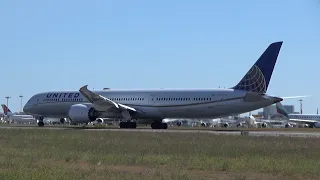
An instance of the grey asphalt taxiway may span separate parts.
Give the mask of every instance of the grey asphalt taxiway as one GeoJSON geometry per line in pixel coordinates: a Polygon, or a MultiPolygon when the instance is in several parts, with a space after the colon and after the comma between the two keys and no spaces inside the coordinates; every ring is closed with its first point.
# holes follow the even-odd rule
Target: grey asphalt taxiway
{"type": "Polygon", "coordinates": [[[203,130],[181,129],[165,129],[167,130],[160,129],[162,130],[148,129],[143,128],[141,129],[129,129],[107,128],[85,128],[81,129],[80,127],[76,128],[65,126],[66,127],[60,126],[56,126],[38,127],[35,125],[22,126],[20,125],[3,125],[5,126],[0,126],[0,132],[2,128],[3,129],[40,129],[61,130],[69,130],[76,129],[86,131],[117,131],[138,132],[149,132],[156,133],[154,132],[163,133],[167,132],[174,133],[203,133],[219,135],[238,135],[259,136],[278,136],[299,137],[313,137],[320,138],[320,131],[318,132],[307,132],[299,131],[299,129],[296,130],[298,131],[281,131],[281,129],[280,129],[276,131],[252,131],[243,129],[238,131],[231,131],[225,130],[221,131],[209,130],[203,130]]]}

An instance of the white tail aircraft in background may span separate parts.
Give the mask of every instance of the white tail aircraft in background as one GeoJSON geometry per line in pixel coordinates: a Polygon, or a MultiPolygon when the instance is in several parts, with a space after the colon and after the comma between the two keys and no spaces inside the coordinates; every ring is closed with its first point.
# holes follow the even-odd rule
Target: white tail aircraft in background
{"type": "Polygon", "coordinates": [[[38,125],[43,126],[43,117],[50,117],[63,118],[67,117],[74,123],[86,123],[94,121],[98,118],[121,118],[120,128],[136,128],[137,124],[141,120],[151,124],[152,129],[167,129],[167,124],[161,121],[166,118],[175,118],[179,119],[186,118],[203,119],[225,117],[231,115],[244,113],[274,104],[283,100],[282,98],[268,95],[266,94],[269,84],[282,44],[282,42],[276,42],[269,45],[265,51],[240,81],[237,85],[228,89],[166,89],[148,90],[144,89],[140,90],[122,90],[110,89],[94,91],[87,90],[87,85],[80,88],[79,91],[56,91],[39,93],[31,97],[24,107],[24,112],[33,115],[39,120],[38,125]]]}
{"type": "Polygon", "coordinates": [[[5,118],[11,119],[12,121],[19,122],[31,122],[37,120],[31,115],[23,115],[13,114],[11,111],[6,105],[2,104],[1,104],[3,111],[5,115],[5,118]]]}

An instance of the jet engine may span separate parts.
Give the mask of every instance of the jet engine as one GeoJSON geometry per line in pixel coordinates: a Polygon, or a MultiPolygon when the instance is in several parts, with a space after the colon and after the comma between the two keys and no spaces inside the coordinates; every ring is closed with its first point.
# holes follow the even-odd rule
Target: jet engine
{"type": "Polygon", "coordinates": [[[207,125],[206,123],[202,122],[201,121],[201,126],[204,127],[208,126],[207,125]]]}
{"type": "Polygon", "coordinates": [[[286,123],[285,126],[285,128],[290,128],[294,127],[294,124],[286,123]]]}
{"type": "Polygon", "coordinates": [[[318,122],[314,124],[315,129],[316,128],[320,128],[320,123],[318,122]]]}
{"type": "Polygon", "coordinates": [[[71,119],[72,123],[86,123],[94,121],[97,118],[93,116],[96,114],[93,112],[95,111],[94,108],[90,107],[89,105],[81,104],[75,104],[70,107],[68,114],[70,119],[71,119]]]}
{"type": "Polygon", "coordinates": [[[181,121],[177,121],[176,124],[177,126],[181,126],[182,124],[182,122],[181,121]]]}
{"type": "Polygon", "coordinates": [[[97,118],[99,119],[96,119],[97,124],[103,124],[104,122],[105,121],[101,118],[97,118]]]}
{"type": "Polygon", "coordinates": [[[63,124],[67,121],[66,120],[65,118],[60,118],[60,123],[63,124]]]}
{"type": "Polygon", "coordinates": [[[266,123],[262,123],[261,126],[263,128],[267,128],[267,124],[266,123]]]}
{"type": "Polygon", "coordinates": [[[229,125],[228,123],[224,123],[223,126],[224,127],[226,128],[230,126],[229,125]]]}
{"type": "Polygon", "coordinates": [[[240,123],[236,126],[239,127],[243,127],[243,123],[240,123]]]}

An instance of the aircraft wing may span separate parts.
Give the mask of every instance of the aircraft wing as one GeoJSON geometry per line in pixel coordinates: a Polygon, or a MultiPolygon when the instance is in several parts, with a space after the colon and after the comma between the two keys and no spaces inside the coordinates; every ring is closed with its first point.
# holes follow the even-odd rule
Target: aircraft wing
{"type": "Polygon", "coordinates": [[[313,120],[299,119],[289,119],[289,122],[299,123],[303,123],[308,125],[312,127],[316,127],[319,128],[319,121],[313,120]]]}
{"type": "Polygon", "coordinates": [[[316,123],[319,121],[314,120],[310,120],[300,119],[290,119],[288,120],[294,122],[307,123],[316,123]]]}
{"type": "Polygon", "coordinates": [[[120,110],[125,110],[136,111],[134,108],[118,103],[111,100],[105,97],[95,93],[87,89],[88,84],[79,89],[80,93],[91,103],[92,103],[94,108],[98,111],[107,111],[114,108],[120,110]]]}

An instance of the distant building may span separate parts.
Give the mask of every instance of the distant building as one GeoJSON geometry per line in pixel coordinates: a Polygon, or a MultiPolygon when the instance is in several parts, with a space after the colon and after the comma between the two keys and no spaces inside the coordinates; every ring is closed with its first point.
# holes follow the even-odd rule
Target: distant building
{"type": "Polygon", "coordinates": [[[294,105],[283,105],[283,106],[288,113],[291,114],[295,112],[294,109],[294,105]]]}
{"type": "Polygon", "coordinates": [[[271,116],[275,114],[277,114],[276,107],[275,105],[271,105],[271,106],[264,107],[263,110],[263,118],[265,119],[269,119],[270,117],[271,116]]]}
{"type": "MultiPolygon", "coordinates": [[[[270,117],[278,114],[277,112],[276,105],[270,105],[272,106],[265,107],[263,108],[263,112],[258,112],[263,114],[263,118],[265,119],[269,119],[270,117]]],[[[283,105],[283,106],[289,114],[295,113],[294,110],[294,105],[283,105]]]]}

